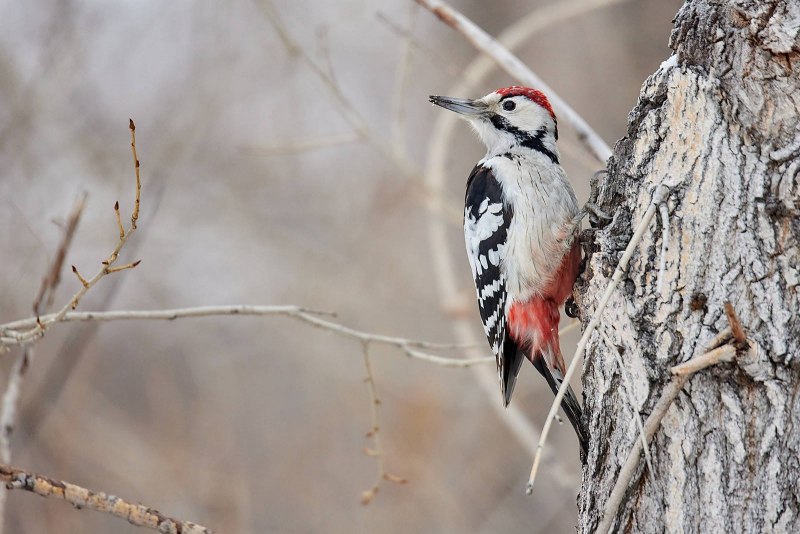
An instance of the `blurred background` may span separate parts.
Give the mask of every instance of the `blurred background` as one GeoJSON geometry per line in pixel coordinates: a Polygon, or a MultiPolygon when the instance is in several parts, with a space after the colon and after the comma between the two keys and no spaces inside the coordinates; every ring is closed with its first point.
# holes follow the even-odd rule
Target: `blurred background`
{"type": "MultiPolygon", "coordinates": [[[[462,123],[446,146],[446,178],[441,190],[422,187],[436,123],[446,112],[427,103],[428,94],[450,94],[477,55],[465,40],[410,0],[170,2],[1,1],[0,35],[0,323],[30,316],[34,296],[62,236],[59,226],[83,191],[89,200],[66,260],[88,276],[114,247],[117,235],[112,206],[119,199],[125,220],[133,205],[134,183],[127,118],[135,119],[143,182],[140,228],[125,249],[123,260],[143,259],[139,268],[106,278],[81,302],[81,309],[152,309],[215,304],[297,304],[336,312],[338,322],[365,331],[438,342],[483,341],[459,224],[451,216],[461,212],[465,178],[484,150],[462,123]],[[458,297],[444,303],[433,255],[449,257],[458,297]],[[435,222],[446,224],[447,250],[432,253],[428,233],[435,222]]],[[[404,486],[385,481],[369,506],[360,504],[361,494],[375,483],[376,460],[364,454],[372,419],[360,343],[283,318],[217,317],[166,322],[125,322],[54,326],[39,344],[22,393],[12,464],[157,508],[165,514],[202,523],[221,532],[566,532],[574,529],[580,470],[576,441],[569,424],[555,428],[533,497],[523,495],[531,460],[530,449],[498,414],[500,390],[488,395],[472,372],[407,359],[397,348],[374,346],[370,354],[380,400],[380,432],[388,471],[409,481],[404,486]]],[[[511,28],[524,37],[516,52],[611,143],[625,134],[627,113],[635,104],[641,82],[669,55],[667,40],[679,1],[457,1],[453,5],[495,36],[511,28]]],[[[6,532],[140,532],[122,520],[15,491],[7,497],[6,532]]],[[[524,367],[512,404],[538,429],[551,403],[552,394],[531,366],[524,367]]],[[[587,199],[589,177],[598,169],[562,120],[560,145],[564,163],[582,202],[587,199]]],[[[477,97],[515,81],[494,69],[466,97],[477,97]]],[[[60,307],[79,286],[67,269],[54,303],[60,307]]],[[[14,351],[0,361],[5,374],[18,353],[14,351]]],[[[566,354],[573,349],[577,333],[562,342],[566,354]]],[[[493,363],[482,370],[496,381],[493,363]]],[[[483,343],[476,355],[490,355],[483,343]]]]}

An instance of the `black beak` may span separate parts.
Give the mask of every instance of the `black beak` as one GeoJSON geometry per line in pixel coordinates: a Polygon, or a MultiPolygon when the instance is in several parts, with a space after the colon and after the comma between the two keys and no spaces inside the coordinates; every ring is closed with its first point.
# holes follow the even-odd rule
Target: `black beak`
{"type": "Polygon", "coordinates": [[[455,98],[443,96],[430,96],[429,99],[431,103],[462,115],[466,118],[475,117],[483,114],[488,110],[488,105],[479,100],[474,100],[455,98]]]}

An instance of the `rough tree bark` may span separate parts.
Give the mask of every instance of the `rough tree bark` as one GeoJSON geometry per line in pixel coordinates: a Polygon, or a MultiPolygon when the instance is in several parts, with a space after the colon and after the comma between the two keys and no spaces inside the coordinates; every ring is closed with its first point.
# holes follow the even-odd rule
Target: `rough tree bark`
{"type": "Polygon", "coordinates": [[[671,186],[666,264],[659,292],[659,267],[664,229],[657,215],[635,254],[628,273],[607,307],[599,332],[592,337],[584,369],[586,420],[592,439],[580,500],[580,532],[595,532],[618,474],[638,434],[628,396],[645,419],[670,379],[669,368],[702,352],[705,344],[728,325],[722,304],[730,300],[758,351],[739,355],[735,362],[716,365],[693,375],[668,411],[650,447],[654,472],[648,473],[642,458],[611,530],[623,532],[800,532],[800,247],[800,2],[796,0],[698,0],[689,2],[678,12],[670,42],[675,55],[644,83],[639,102],[630,115],[628,133],[616,146],[608,174],[593,184],[594,201],[614,219],[594,232],[590,255],[578,289],[578,302],[584,322],[589,319],[635,226],[647,208],[657,184],[671,186]],[[632,391],[628,394],[611,350],[620,352],[632,391]]]}

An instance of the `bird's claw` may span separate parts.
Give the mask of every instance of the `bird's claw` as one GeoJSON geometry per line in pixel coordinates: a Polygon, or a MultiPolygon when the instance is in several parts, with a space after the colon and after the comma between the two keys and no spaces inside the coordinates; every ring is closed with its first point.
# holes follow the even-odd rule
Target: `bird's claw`
{"type": "Polygon", "coordinates": [[[598,222],[600,219],[609,221],[613,219],[613,217],[602,210],[595,204],[591,202],[587,202],[582,209],[583,216],[590,215],[594,216],[593,222],[598,222]]]}

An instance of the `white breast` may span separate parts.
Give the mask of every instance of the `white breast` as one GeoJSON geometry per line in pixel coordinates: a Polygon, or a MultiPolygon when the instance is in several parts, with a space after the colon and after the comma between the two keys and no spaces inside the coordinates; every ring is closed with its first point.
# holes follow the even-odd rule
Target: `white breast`
{"type": "Polygon", "coordinates": [[[574,220],[578,212],[577,200],[562,168],[541,155],[515,155],[511,158],[503,156],[493,157],[484,162],[484,166],[491,167],[503,190],[504,202],[512,207],[514,214],[508,234],[504,258],[501,267],[506,279],[507,291],[511,301],[525,301],[533,295],[542,293],[560,266],[564,256],[571,246],[577,230],[574,220]]]}

